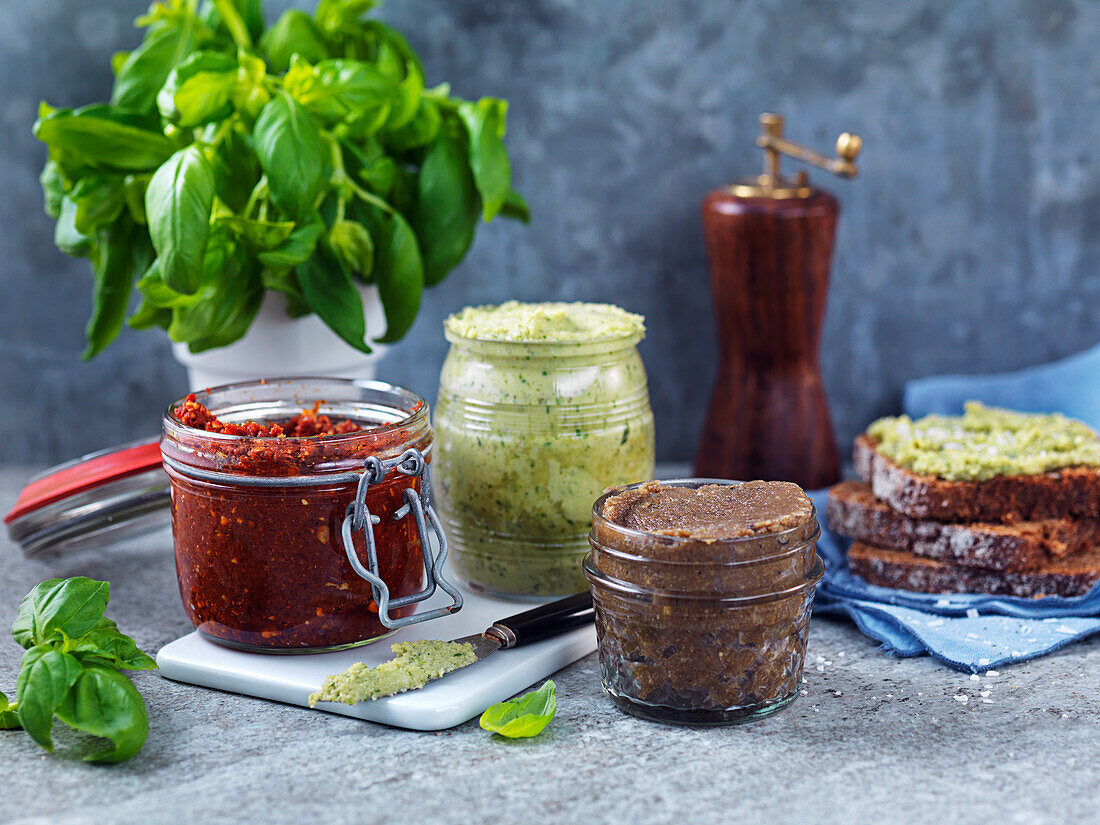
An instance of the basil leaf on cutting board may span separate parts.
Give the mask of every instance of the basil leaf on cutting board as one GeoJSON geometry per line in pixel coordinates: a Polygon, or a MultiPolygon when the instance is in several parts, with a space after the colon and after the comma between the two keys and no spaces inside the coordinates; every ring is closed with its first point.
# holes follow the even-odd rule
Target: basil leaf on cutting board
{"type": "Polygon", "coordinates": [[[553,718],[556,712],[556,685],[552,680],[548,680],[539,689],[491,706],[480,717],[479,723],[482,728],[508,738],[526,738],[536,736],[542,732],[553,718]]]}

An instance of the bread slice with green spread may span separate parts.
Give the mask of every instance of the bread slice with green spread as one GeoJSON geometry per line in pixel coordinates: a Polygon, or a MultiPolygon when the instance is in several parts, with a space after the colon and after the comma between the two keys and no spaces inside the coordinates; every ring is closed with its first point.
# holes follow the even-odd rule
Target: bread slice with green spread
{"type": "Polygon", "coordinates": [[[847,480],[830,489],[827,510],[828,527],[833,531],[865,543],[969,567],[1011,571],[1034,570],[1049,561],[1100,546],[1100,518],[1054,519],[1009,524],[989,522],[963,523],[947,523],[924,519],[915,519],[894,510],[876,498],[869,484],[847,480]]]}
{"type": "Polygon", "coordinates": [[[902,551],[878,547],[861,542],[854,542],[848,550],[849,567],[852,572],[872,584],[918,592],[977,593],[1018,596],[1028,598],[1054,595],[1063,596],[1078,596],[1087,593],[1100,578],[1100,549],[1093,549],[1063,558],[1049,560],[1036,569],[1025,571],[998,571],[955,565],[902,551]]]}
{"type": "Polygon", "coordinates": [[[970,402],[963,416],[931,415],[915,421],[906,416],[878,419],[855,442],[854,458],[857,474],[870,485],[874,495],[896,510],[913,518],[946,521],[1018,522],[1071,517],[1100,517],[1100,436],[1085,424],[1058,414],[1028,414],[993,408],[970,402]]]}

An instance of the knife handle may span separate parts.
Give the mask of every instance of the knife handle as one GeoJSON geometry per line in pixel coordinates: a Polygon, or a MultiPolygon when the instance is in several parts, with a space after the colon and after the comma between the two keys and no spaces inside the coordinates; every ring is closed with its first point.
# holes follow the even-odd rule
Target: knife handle
{"type": "Polygon", "coordinates": [[[501,641],[502,649],[511,648],[553,637],[593,622],[594,612],[591,591],[585,591],[497,621],[485,632],[501,641]]]}

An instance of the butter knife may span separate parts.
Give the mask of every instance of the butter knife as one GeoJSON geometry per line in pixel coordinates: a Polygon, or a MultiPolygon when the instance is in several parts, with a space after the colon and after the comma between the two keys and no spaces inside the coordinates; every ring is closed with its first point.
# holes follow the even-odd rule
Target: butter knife
{"type": "MultiPolygon", "coordinates": [[[[339,674],[334,674],[326,679],[321,691],[311,694],[308,701],[311,708],[320,702],[332,701],[350,704],[376,699],[418,689],[451,673],[477,663],[499,650],[510,649],[547,639],[589,624],[595,619],[591,593],[586,591],[496,621],[483,632],[452,640],[451,644],[470,644],[476,659],[442,666],[435,662],[431,671],[413,661],[413,669],[401,671],[402,656],[374,668],[368,668],[360,663],[339,674]]],[[[418,644],[412,642],[393,645],[396,653],[403,645],[418,644]]]]}

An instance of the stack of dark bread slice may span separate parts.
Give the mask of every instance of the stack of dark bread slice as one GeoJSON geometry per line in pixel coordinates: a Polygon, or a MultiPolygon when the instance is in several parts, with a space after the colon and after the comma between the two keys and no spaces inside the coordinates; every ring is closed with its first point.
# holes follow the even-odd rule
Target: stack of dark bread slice
{"type": "Polygon", "coordinates": [[[924,592],[972,592],[1029,597],[1085,594],[1100,578],[1100,468],[1072,467],[1028,475],[1003,475],[981,480],[950,480],[934,475],[924,475],[900,465],[880,451],[875,439],[865,434],[855,440],[855,467],[861,481],[845,481],[830,490],[827,515],[829,528],[854,540],[847,552],[851,571],[872,584],[924,592]]]}

